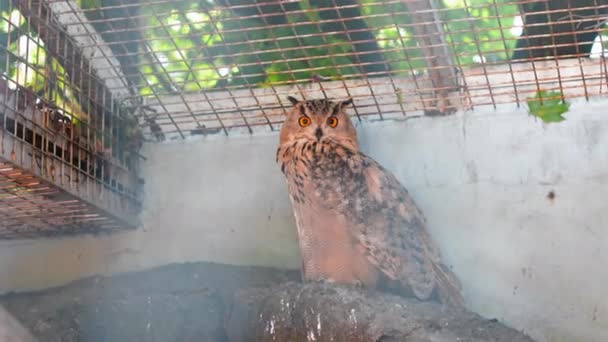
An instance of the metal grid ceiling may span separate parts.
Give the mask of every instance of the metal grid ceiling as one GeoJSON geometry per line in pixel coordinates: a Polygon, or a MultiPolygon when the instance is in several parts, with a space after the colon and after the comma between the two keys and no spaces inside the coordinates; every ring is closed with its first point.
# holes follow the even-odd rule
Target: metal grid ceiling
{"type": "MultiPolygon", "coordinates": [[[[496,105],[510,102],[523,103],[540,90],[556,90],[559,97],[592,96],[604,92],[606,73],[603,52],[591,53],[593,41],[603,45],[602,29],[608,8],[606,0],[324,0],[318,1],[222,0],[181,1],[81,0],[78,6],[67,6],[59,15],[78,13],[102,37],[83,48],[106,46],[118,61],[121,85],[138,104],[147,138],[157,140],[228,132],[239,127],[249,132],[275,130],[281,122],[286,94],[307,97],[355,97],[355,115],[363,120],[426,114],[444,114],[478,105],[496,105]]],[[[73,34],[76,38],[92,35],[88,30],[73,34]]],[[[79,21],[66,24],[67,28],[84,24],[79,21]]],[[[108,59],[107,55],[97,54],[92,59],[108,59]]]]}

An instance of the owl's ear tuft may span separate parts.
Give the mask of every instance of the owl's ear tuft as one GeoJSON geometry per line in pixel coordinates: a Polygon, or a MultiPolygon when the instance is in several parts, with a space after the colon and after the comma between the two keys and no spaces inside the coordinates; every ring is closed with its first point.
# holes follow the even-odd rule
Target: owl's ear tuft
{"type": "Polygon", "coordinates": [[[291,103],[291,104],[295,106],[295,105],[299,103],[299,99],[298,101],[295,97],[289,96],[287,96],[287,98],[291,103]]]}
{"type": "Polygon", "coordinates": [[[353,99],[352,98],[348,98],[348,99],[343,101],[340,103],[340,107],[343,108],[352,104],[353,103],[353,99]]]}

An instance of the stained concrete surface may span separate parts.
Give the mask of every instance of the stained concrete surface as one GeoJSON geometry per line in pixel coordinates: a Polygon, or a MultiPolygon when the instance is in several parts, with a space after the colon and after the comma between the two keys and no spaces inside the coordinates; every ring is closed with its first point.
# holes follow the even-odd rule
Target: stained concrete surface
{"type": "MultiPolygon", "coordinates": [[[[12,314],[41,342],[165,342],[174,341],[187,342],[314,341],[387,342],[391,341],[480,342],[533,342],[527,336],[492,319],[487,319],[460,308],[445,307],[435,302],[421,302],[392,295],[345,286],[317,283],[300,284],[297,273],[266,268],[234,266],[204,263],[190,263],[165,266],[145,271],[106,277],[96,277],[72,283],[66,286],[33,293],[21,293],[0,297],[0,309],[3,305],[12,314]]],[[[1,339],[5,327],[17,332],[15,320],[3,320],[0,310],[0,342],[31,342],[31,340],[1,339]]]]}

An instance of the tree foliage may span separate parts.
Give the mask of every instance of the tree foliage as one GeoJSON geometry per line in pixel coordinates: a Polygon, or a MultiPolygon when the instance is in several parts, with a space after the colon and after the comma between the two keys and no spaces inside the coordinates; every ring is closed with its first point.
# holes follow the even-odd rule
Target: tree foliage
{"type": "Polygon", "coordinates": [[[0,24],[0,49],[4,51],[0,55],[0,75],[2,82],[6,82],[10,88],[14,89],[18,86],[26,88],[33,93],[37,94],[54,103],[75,118],[82,112],[79,105],[73,99],[74,90],[67,80],[64,68],[54,57],[48,56],[45,50],[45,43],[33,32],[28,32],[26,20],[17,9],[9,10],[8,3],[3,1],[1,5],[4,10],[0,12],[2,20],[0,24]]]}

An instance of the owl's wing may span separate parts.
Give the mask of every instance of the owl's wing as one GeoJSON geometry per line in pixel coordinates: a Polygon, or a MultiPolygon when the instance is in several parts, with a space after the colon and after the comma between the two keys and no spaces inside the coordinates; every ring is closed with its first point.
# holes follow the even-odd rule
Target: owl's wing
{"type": "Polygon", "coordinates": [[[352,222],[356,239],[366,248],[368,260],[389,278],[397,281],[409,287],[419,299],[428,299],[437,287],[441,301],[461,305],[460,283],[455,276],[448,268],[441,264],[438,249],[427,230],[425,218],[408,193],[392,173],[381,166],[374,160],[361,152],[343,156],[348,158],[349,172],[353,172],[353,187],[342,200],[342,211],[352,222]]]}

